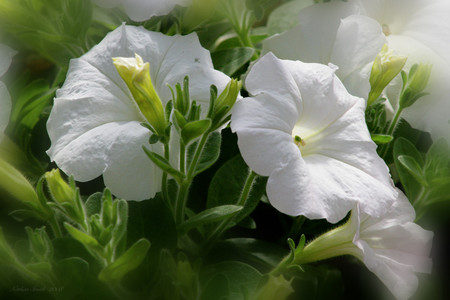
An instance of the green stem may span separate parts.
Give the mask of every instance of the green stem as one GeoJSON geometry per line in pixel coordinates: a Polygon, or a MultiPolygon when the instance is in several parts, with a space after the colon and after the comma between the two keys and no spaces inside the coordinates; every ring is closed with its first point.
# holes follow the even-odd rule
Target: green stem
{"type": "Polygon", "coordinates": [[[414,208],[416,212],[416,217],[415,222],[419,221],[423,216],[425,214],[425,210],[423,208],[423,201],[428,198],[428,193],[427,193],[425,188],[423,186],[417,198],[412,203],[414,208]]]}
{"type": "MultiPolygon", "coordinates": [[[[257,176],[257,174],[252,171],[250,171],[245,182],[243,189],[241,193],[240,197],[237,202],[236,205],[245,207],[245,203],[247,202],[252,187],[255,180],[257,176]]],[[[229,218],[225,220],[219,223],[219,224],[211,234],[210,234],[205,243],[206,245],[210,245],[219,238],[228,227],[233,218],[229,218]]]]}
{"type": "MultiPolygon", "coordinates": [[[[177,198],[175,204],[175,220],[177,224],[181,224],[184,220],[186,203],[187,202],[189,189],[191,185],[197,165],[204,147],[209,136],[210,132],[208,130],[202,137],[198,145],[193,158],[189,167],[185,180],[181,183],[177,198]]],[[[185,147],[181,149],[185,152],[185,148],[185,147]]],[[[180,168],[181,166],[181,159],[180,161],[180,168]]]]}
{"type": "MultiPolygon", "coordinates": [[[[387,135],[393,136],[394,133],[398,125],[400,118],[401,115],[403,111],[403,108],[399,106],[391,123],[390,124],[389,129],[388,127],[387,135]]],[[[384,144],[386,145],[383,145],[381,150],[380,151],[380,156],[384,158],[387,154],[387,152],[389,148],[389,144],[384,144]]]]}
{"type": "MultiPolygon", "coordinates": [[[[162,191],[163,197],[165,202],[169,204],[170,207],[172,207],[172,204],[169,198],[168,193],[168,185],[167,181],[168,177],[167,172],[163,172],[162,177],[162,191]]],[[[169,145],[168,143],[164,143],[164,157],[169,161],[170,156],[169,149],[169,145]]]]}
{"type": "Polygon", "coordinates": [[[53,213],[53,215],[49,221],[48,219],[49,224],[51,227],[54,234],[55,238],[60,238],[62,237],[62,233],[61,228],[58,222],[57,221],[56,217],[53,213]]]}
{"type": "Polygon", "coordinates": [[[186,204],[188,198],[188,194],[189,188],[191,184],[191,180],[184,180],[180,187],[175,205],[175,218],[176,224],[180,224],[183,223],[184,219],[185,210],[186,204]]]}
{"type": "Polygon", "coordinates": [[[187,180],[192,181],[194,173],[197,167],[198,162],[204,147],[206,143],[210,133],[208,130],[202,137],[197,148],[189,168],[187,175],[187,180]]]}
{"type": "Polygon", "coordinates": [[[183,141],[180,140],[180,172],[184,174],[185,174],[186,168],[185,164],[186,152],[186,147],[183,141]]]}

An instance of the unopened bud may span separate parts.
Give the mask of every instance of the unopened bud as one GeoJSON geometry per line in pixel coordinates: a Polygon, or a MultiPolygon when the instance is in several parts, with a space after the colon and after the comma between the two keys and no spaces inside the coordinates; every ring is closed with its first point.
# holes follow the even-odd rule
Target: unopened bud
{"type": "Polygon", "coordinates": [[[380,53],[376,57],[372,67],[370,78],[370,82],[371,88],[369,95],[368,102],[368,106],[372,104],[376,101],[383,91],[388,84],[399,74],[405,65],[408,57],[404,56],[394,55],[393,51],[389,49],[385,43],[380,53]]]}
{"type": "Polygon", "coordinates": [[[76,196],[76,192],[61,176],[59,169],[53,169],[53,170],[45,173],[45,177],[51,194],[54,200],[59,203],[74,203],[76,196]]]}
{"type": "Polygon", "coordinates": [[[135,58],[129,58],[121,57],[113,58],[113,62],[120,75],[127,85],[138,107],[143,115],[154,129],[158,135],[165,136],[166,122],[163,105],[152,83],[150,72],[150,64],[143,61],[142,57],[136,54],[135,58]]]}
{"type": "Polygon", "coordinates": [[[406,80],[405,80],[403,89],[401,94],[399,103],[401,108],[406,108],[412,105],[420,98],[425,95],[424,91],[428,84],[432,69],[432,65],[428,64],[415,64],[411,68],[406,80]]]}

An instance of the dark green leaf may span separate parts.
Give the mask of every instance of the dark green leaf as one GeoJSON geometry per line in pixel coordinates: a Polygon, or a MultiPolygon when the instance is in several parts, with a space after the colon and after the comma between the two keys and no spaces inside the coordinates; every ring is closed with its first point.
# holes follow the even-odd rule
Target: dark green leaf
{"type": "Polygon", "coordinates": [[[262,276],[261,273],[251,266],[242,262],[234,261],[229,261],[227,262],[222,262],[208,267],[204,275],[205,278],[212,278],[218,274],[224,275],[228,280],[228,285],[230,293],[228,299],[239,300],[244,300],[245,298],[243,292],[244,289],[251,295],[255,293],[259,282],[262,276]]]}
{"type": "Polygon", "coordinates": [[[98,253],[102,253],[103,251],[103,247],[99,244],[97,240],[91,236],[77,229],[71,225],[65,222],[64,226],[72,237],[79,242],[84,245],[87,249],[98,253]]]}
{"type": "Polygon", "coordinates": [[[137,268],[141,264],[145,257],[150,247],[150,242],[145,239],[140,239],[134,244],[121,256],[110,265],[105,268],[101,271],[99,275],[99,279],[105,282],[116,282],[123,278],[127,273],[137,268]]]}
{"type": "Polygon", "coordinates": [[[178,181],[182,181],[184,174],[183,174],[171,166],[168,160],[156,153],[151,151],[145,147],[143,147],[144,150],[146,154],[151,160],[152,162],[165,172],[166,172],[176,179],[178,181]]]}
{"type": "MultiPolygon", "coordinates": [[[[202,152],[194,175],[196,175],[204,171],[210,167],[216,162],[219,157],[220,153],[221,139],[221,134],[217,132],[212,132],[209,136],[202,152]]],[[[190,165],[196,149],[199,142],[193,142],[188,148],[187,155],[187,159],[188,165],[190,165]]]]}
{"type": "Polygon", "coordinates": [[[224,219],[230,218],[237,214],[244,207],[233,205],[222,205],[224,206],[219,206],[208,209],[203,211],[187,220],[187,221],[180,225],[179,230],[185,232],[195,227],[201,226],[206,224],[220,221],[224,219]]]}
{"type": "Polygon", "coordinates": [[[86,200],[85,205],[85,206],[88,218],[89,217],[95,214],[99,214],[101,210],[101,203],[103,195],[103,193],[99,192],[93,194],[86,200]]]}
{"type": "Polygon", "coordinates": [[[213,60],[214,67],[219,70],[230,76],[231,76],[238,70],[248,62],[249,62],[255,52],[254,48],[245,47],[240,48],[233,48],[221,50],[212,53],[211,56],[213,60]]]}
{"type": "Polygon", "coordinates": [[[425,165],[421,154],[411,142],[404,138],[398,138],[394,144],[393,151],[393,155],[395,164],[397,171],[399,177],[406,194],[410,199],[414,199],[420,192],[421,186],[418,182],[403,165],[398,159],[399,156],[404,155],[411,157],[421,166],[425,165]]]}
{"type": "Polygon", "coordinates": [[[424,177],[422,168],[419,164],[413,157],[405,155],[399,155],[397,159],[403,166],[414,178],[417,181],[423,186],[427,186],[428,185],[424,177]]]}
{"type": "Polygon", "coordinates": [[[58,277],[58,282],[60,286],[56,286],[54,292],[58,295],[60,299],[75,299],[76,296],[85,294],[83,292],[88,277],[89,265],[86,261],[78,257],[72,257],[70,258],[64,259],[57,262],[55,271],[58,277]]]}
{"type": "Polygon", "coordinates": [[[186,145],[193,140],[197,138],[203,134],[210,128],[211,124],[211,120],[207,119],[203,120],[195,121],[187,123],[182,129],[181,132],[181,137],[185,145],[186,145]]]}
{"type": "Polygon", "coordinates": [[[284,32],[296,26],[299,22],[299,14],[302,9],[309,5],[314,4],[314,0],[293,0],[281,5],[272,12],[269,17],[267,24],[268,29],[268,33],[270,36],[275,34],[284,32]]]}
{"type": "MultiPolygon", "coordinates": [[[[221,205],[230,204],[238,204],[241,194],[250,171],[245,162],[239,154],[227,162],[217,171],[212,180],[209,187],[208,194],[207,207],[209,208],[221,205]]],[[[255,209],[264,193],[267,180],[267,178],[257,176],[254,181],[248,197],[244,205],[244,209],[234,218],[234,222],[239,222],[251,213],[255,209]]]]}

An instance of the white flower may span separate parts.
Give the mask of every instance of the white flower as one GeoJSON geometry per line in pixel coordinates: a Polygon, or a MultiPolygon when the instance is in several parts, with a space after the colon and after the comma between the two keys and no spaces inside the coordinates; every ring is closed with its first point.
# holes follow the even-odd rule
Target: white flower
{"type": "Polygon", "coordinates": [[[106,7],[113,7],[121,5],[124,9],[129,17],[134,21],[138,21],[138,22],[147,20],[154,16],[160,16],[168,14],[176,5],[187,5],[191,0],[94,0],[94,2],[101,6],[106,7]]]}
{"type": "Polygon", "coordinates": [[[353,211],[350,223],[355,226],[356,232],[352,242],[361,250],[361,256],[359,256],[369,270],[376,274],[380,279],[398,299],[408,299],[413,295],[417,288],[418,284],[418,279],[414,272],[431,273],[431,260],[428,256],[431,248],[431,241],[434,233],[425,230],[418,225],[414,223],[415,215],[414,209],[406,198],[403,193],[399,192],[399,197],[394,203],[388,213],[381,218],[373,218],[361,212],[359,207],[353,211]]]}
{"type": "MultiPolygon", "coordinates": [[[[11,110],[11,101],[9,93],[4,83],[0,81],[0,142],[2,139],[3,131],[4,131],[9,121],[10,114],[11,110]]],[[[15,53],[13,50],[6,46],[0,44],[0,77],[4,75],[8,69],[11,63],[12,58],[15,53]]]]}
{"type": "Polygon", "coordinates": [[[414,223],[415,215],[414,209],[403,193],[399,190],[399,197],[392,205],[387,213],[381,217],[377,218],[372,217],[362,212],[360,205],[353,209],[349,222],[319,237],[307,245],[296,259],[294,263],[301,264],[343,255],[353,255],[363,262],[369,270],[376,274],[379,279],[384,283],[397,299],[408,299],[413,295],[419,285],[415,272],[430,273],[432,262],[428,256],[431,248],[432,232],[425,230],[418,225],[414,223]]]}
{"type": "MultiPolygon", "coordinates": [[[[369,80],[371,65],[385,43],[399,55],[408,56],[407,69],[415,63],[433,63],[434,81],[448,81],[450,65],[450,49],[448,41],[450,37],[450,2],[443,0],[432,0],[428,1],[418,0],[350,0],[344,3],[340,1],[312,5],[301,11],[298,26],[282,34],[272,37],[264,43],[263,52],[272,52],[280,58],[287,59],[297,59],[308,62],[333,63],[339,67],[337,74],[351,94],[366,98],[370,89],[369,80]]],[[[435,97],[418,102],[401,115],[416,128],[434,133],[438,136],[442,136],[442,131],[450,131],[448,124],[449,114],[442,113],[450,106],[446,98],[435,97]],[[439,123],[433,117],[437,112],[439,123]]],[[[401,88],[401,80],[398,76],[385,92],[392,110],[396,109],[401,88]]]]}
{"type": "Polygon", "coordinates": [[[397,196],[397,192],[393,189],[387,166],[376,152],[376,146],[371,139],[364,120],[365,100],[349,94],[334,73],[334,69],[320,64],[310,64],[296,61],[278,60],[271,52],[259,60],[251,70],[246,80],[246,88],[252,96],[237,102],[232,115],[231,128],[238,134],[238,145],[245,161],[256,173],[268,177],[267,194],[272,205],[281,212],[291,215],[303,215],[312,219],[324,218],[333,223],[342,219],[359,202],[364,213],[380,216],[397,196]]]}
{"type": "MultiPolygon", "coordinates": [[[[141,200],[153,197],[161,188],[161,172],[146,156],[141,147],[145,145],[162,154],[162,147],[159,143],[149,147],[148,140],[150,135],[148,130],[139,124],[147,121],[135,103],[132,95],[113,63],[114,57],[133,57],[137,54],[150,64],[151,81],[164,106],[172,97],[168,85],[174,87],[176,83],[182,83],[185,76],[189,75],[191,97],[201,104],[206,114],[209,103],[210,85],[215,84],[221,92],[229,81],[229,77],[218,71],[214,70],[209,52],[200,45],[196,33],[185,36],[166,36],[160,33],[148,31],[141,27],[122,26],[107,35],[103,41],[82,57],[71,61],[66,81],[63,86],[57,93],[47,127],[52,144],[48,154],[66,174],[73,175],[77,181],[89,181],[103,174],[104,183],[116,196],[131,200],[141,200]]],[[[172,147],[172,157],[177,157],[176,149],[172,147]]]]}
{"type": "Polygon", "coordinates": [[[373,61],[385,43],[386,39],[378,22],[366,16],[358,15],[358,8],[354,3],[337,1],[333,2],[316,4],[301,10],[299,17],[299,25],[282,34],[273,36],[263,43],[263,53],[271,51],[279,58],[326,64],[331,63],[339,67],[336,74],[344,84],[351,94],[361,97],[367,97],[370,87],[369,81],[370,69],[367,65],[373,61]]]}

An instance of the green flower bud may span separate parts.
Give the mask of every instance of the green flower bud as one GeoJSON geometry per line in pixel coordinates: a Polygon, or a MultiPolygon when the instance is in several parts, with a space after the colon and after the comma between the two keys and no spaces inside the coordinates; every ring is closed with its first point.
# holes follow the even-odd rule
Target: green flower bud
{"type": "Polygon", "coordinates": [[[375,59],[372,68],[370,77],[370,81],[371,89],[369,93],[368,102],[368,106],[375,102],[381,94],[387,85],[399,74],[403,68],[407,60],[407,56],[402,56],[394,55],[392,50],[391,52],[386,44],[385,44],[380,52],[375,59]]]}
{"type": "Polygon", "coordinates": [[[45,232],[45,227],[35,229],[35,230],[29,227],[25,227],[29,240],[30,248],[34,256],[40,261],[48,261],[52,259],[53,255],[53,246],[49,237],[46,231],[45,232]]]}
{"type": "Polygon", "coordinates": [[[222,125],[222,121],[228,114],[231,110],[235,103],[242,87],[242,82],[233,78],[227,85],[221,94],[211,104],[213,109],[211,111],[208,115],[212,118],[213,122],[213,130],[222,125]]]}
{"type": "Polygon", "coordinates": [[[76,192],[61,176],[59,169],[53,169],[53,170],[45,173],[45,178],[47,182],[50,192],[55,202],[62,203],[74,203],[76,196],[76,192]]]}
{"type": "Polygon", "coordinates": [[[136,54],[135,58],[127,58],[121,57],[113,58],[113,62],[120,75],[127,85],[138,107],[143,115],[159,136],[165,136],[165,130],[167,126],[165,116],[163,105],[152,83],[150,72],[150,63],[144,63],[142,57],[136,54]]]}
{"type": "Polygon", "coordinates": [[[19,200],[36,208],[40,207],[38,196],[34,188],[24,176],[16,169],[11,165],[4,160],[0,159],[0,187],[9,193],[14,197],[19,200]]]}
{"type": "Polygon", "coordinates": [[[415,64],[410,70],[408,76],[403,75],[404,85],[400,99],[400,107],[406,108],[412,105],[421,97],[425,95],[424,91],[428,84],[432,69],[432,65],[428,64],[415,64]]]}
{"type": "Polygon", "coordinates": [[[294,291],[291,285],[291,282],[286,280],[283,275],[278,275],[280,276],[275,277],[271,275],[268,280],[265,284],[260,290],[255,300],[273,300],[271,299],[283,300],[287,299],[294,291]]]}

